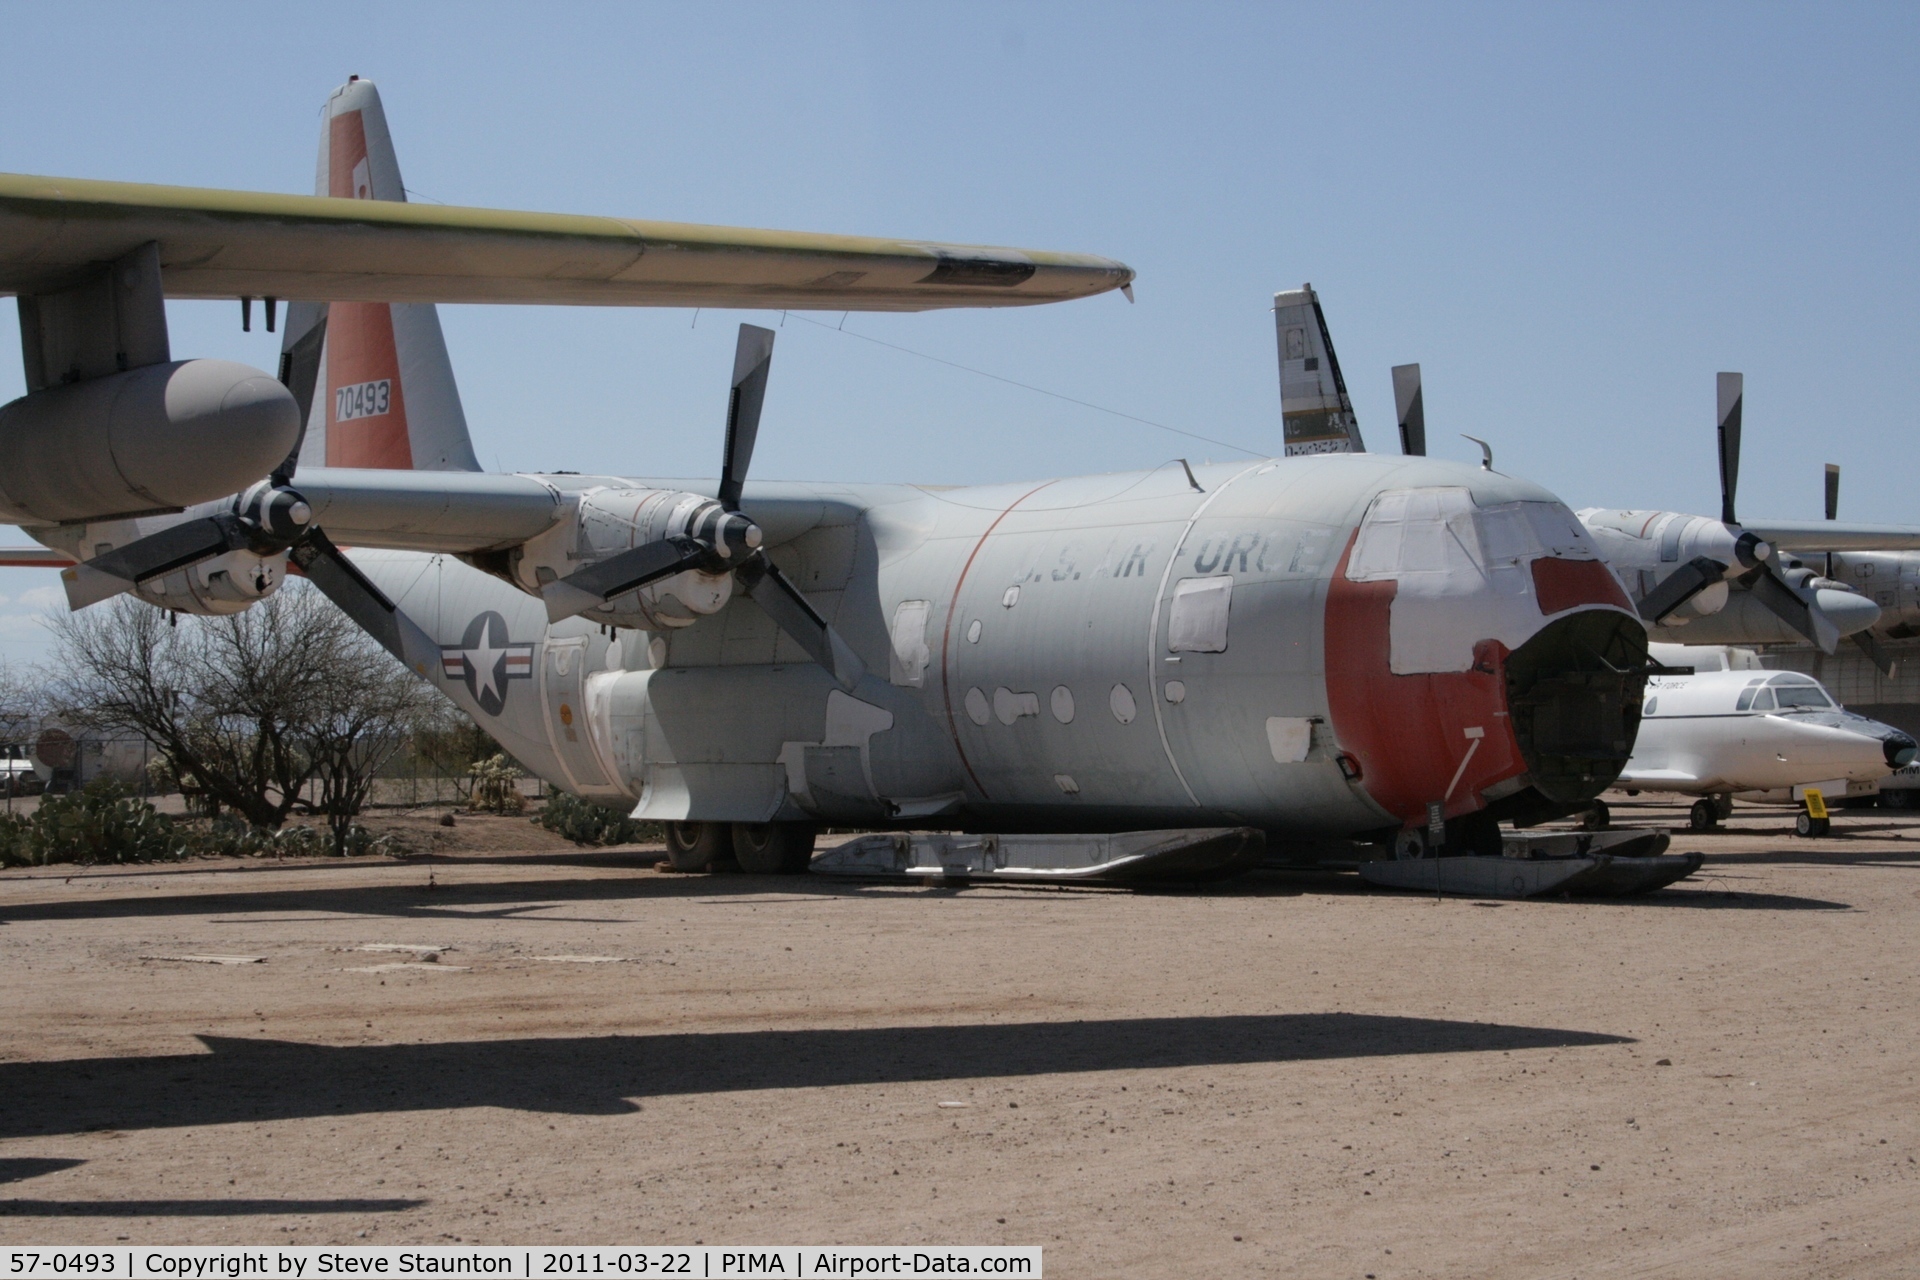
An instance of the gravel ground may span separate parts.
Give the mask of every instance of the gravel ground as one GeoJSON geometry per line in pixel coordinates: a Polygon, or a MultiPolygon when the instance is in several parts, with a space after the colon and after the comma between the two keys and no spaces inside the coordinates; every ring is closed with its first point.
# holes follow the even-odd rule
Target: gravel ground
{"type": "MultiPolygon", "coordinates": [[[[1729,834],[1675,840],[1710,855],[1700,877],[1642,900],[1502,903],[1370,891],[1349,877],[1263,873],[1196,892],[915,888],[657,872],[651,850],[574,851],[521,821],[462,819],[453,832],[413,819],[441,852],[409,861],[195,863],[146,869],[46,869],[0,874],[0,1235],[10,1242],[1041,1243],[1050,1276],[1894,1276],[1920,1271],[1919,1022],[1920,823],[1873,812],[1840,814],[1830,840],[1793,840],[1786,811],[1742,808],[1729,834]]],[[[1615,821],[1684,823],[1683,809],[1616,798],[1615,821]]]]}

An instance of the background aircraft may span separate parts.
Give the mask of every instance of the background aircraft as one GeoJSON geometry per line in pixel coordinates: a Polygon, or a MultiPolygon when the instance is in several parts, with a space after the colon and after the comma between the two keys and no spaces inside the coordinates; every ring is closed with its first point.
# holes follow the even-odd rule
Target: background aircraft
{"type": "MultiPolygon", "coordinates": [[[[1846,581],[1821,573],[1808,559],[1838,553],[1920,548],[1920,527],[1840,524],[1831,512],[1825,522],[1741,522],[1735,514],[1744,401],[1742,374],[1718,374],[1718,440],[1722,502],[1719,519],[1677,512],[1608,508],[1587,508],[1576,513],[1658,642],[1724,645],[1811,644],[1827,655],[1847,636],[1883,671],[1892,664],[1873,629],[1881,618],[1876,601],[1846,581]]],[[[1336,406],[1319,412],[1337,427],[1323,429],[1329,448],[1358,449],[1362,446],[1317,296],[1306,286],[1276,294],[1283,412],[1289,433],[1301,413],[1286,406],[1336,406]],[[1306,351],[1307,337],[1319,345],[1306,351]]],[[[1419,364],[1407,364],[1391,370],[1402,454],[1425,456],[1426,426],[1419,364]]],[[[1480,445],[1491,468],[1491,446],[1470,436],[1480,445]]]]}
{"type": "Polygon", "coordinates": [[[1848,795],[1848,784],[1874,782],[1915,761],[1916,740],[1901,730],[1841,708],[1818,682],[1798,672],[1764,670],[1751,652],[1697,646],[1657,645],[1650,651],[1655,660],[1691,674],[1656,674],[1649,678],[1640,734],[1618,785],[1631,791],[1655,791],[1698,796],[1690,815],[1694,831],[1711,830],[1730,813],[1733,798],[1791,803],[1808,787],[1821,787],[1833,801],[1848,795]]]}
{"type": "MultiPolygon", "coordinates": [[[[745,483],[771,356],[771,333],[742,326],[719,483],[313,467],[305,445],[244,494],[179,517],[39,529],[83,562],[67,578],[76,607],[120,589],[210,607],[161,583],[226,555],[287,555],[396,654],[481,719],[517,756],[561,786],[676,823],[676,855],[696,866],[729,842],[752,867],[797,866],[817,821],[1086,831],[1244,823],[1282,833],[1397,840],[1410,851],[1498,847],[1497,818],[1583,808],[1624,765],[1639,709],[1644,633],[1571,512],[1536,485],[1451,464],[1365,455],[1305,457],[966,489],[745,483]],[[327,537],[386,552],[339,556],[327,537]]],[[[444,256],[446,276],[363,286],[347,267],[376,266],[360,243],[439,245],[450,225],[491,226],[479,212],[432,210],[417,221],[335,199],[272,198],[292,240],[247,223],[259,260],[187,287],[334,295],[381,304],[584,289],[532,272],[473,281],[444,256]],[[300,282],[275,274],[292,248],[309,270],[300,282]]],[[[289,316],[282,369],[308,430],[326,413],[327,460],[346,431],[399,457],[397,435],[362,420],[390,416],[406,386],[380,388],[346,353],[383,336],[377,311],[339,322],[312,306],[289,316]]],[[[1050,299],[1125,285],[1131,273],[1105,260],[930,250],[907,275],[891,243],[851,259],[881,276],[873,305],[926,305],[949,278],[969,302],[1050,299]]],[[[688,286],[672,260],[650,268],[690,300],[819,305],[804,289],[717,274],[688,286]]],[[[323,174],[356,168],[337,147],[374,91],[363,81],[329,105],[323,174]]],[[[83,193],[120,202],[128,235],[170,229],[161,194],[118,188],[83,193]]],[[[382,136],[362,119],[369,181],[355,192],[372,196],[382,136]]],[[[265,198],[184,196],[216,224],[221,205],[265,198]]],[[[739,236],[711,253],[737,263],[739,236]]]]}

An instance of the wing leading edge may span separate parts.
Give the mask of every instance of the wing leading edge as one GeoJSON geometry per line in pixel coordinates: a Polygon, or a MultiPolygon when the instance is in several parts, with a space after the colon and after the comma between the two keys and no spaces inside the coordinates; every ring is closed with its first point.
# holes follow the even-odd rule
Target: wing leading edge
{"type": "Polygon", "coordinates": [[[0,294],[42,293],[150,241],[159,245],[165,293],[180,298],[264,297],[348,301],[736,307],[891,311],[1040,304],[1096,295],[1131,283],[1133,270],[1105,257],[1004,248],[571,215],[0,174],[0,294]]]}

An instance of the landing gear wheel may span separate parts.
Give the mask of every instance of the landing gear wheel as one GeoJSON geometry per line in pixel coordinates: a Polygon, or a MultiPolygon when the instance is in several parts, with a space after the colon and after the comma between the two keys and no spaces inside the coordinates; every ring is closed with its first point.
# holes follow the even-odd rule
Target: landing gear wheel
{"type": "Polygon", "coordinates": [[[665,841],[669,861],[677,872],[698,872],[710,870],[714,862],[728,852],[728,823],[668,822],[665,841]]]}
{"type": "Polygon", "coordinates": [[[1795,825],[1796,835],[1805,838],[1817,838],[1827,836],[1831,829],[1830,818],[1814,819],[1803,811],[1796,816],[1795,825]]]}
{"type": "Polygon", "coordinates": [[[804,823],[731,823],[732,850],[742,870],[749,874],[764,875],[805,873],[812,857],[816,831],[812,825],[804,823]]]}
{"type": "Polygon", "coordinates": [[[1699,799],[1691,806],[1689,817],[1690,830],[1697,833],[1712,832],[1718,828],[1721,817],[1717,803],[1712,799],[1699,799]]]}
{"type": "Polygon", "coordinates": [[[1588,810],[1580,816],[1578,825],[1580,829],[1591,831],[1604,831],[1610,828],[1610,810],[1605,802],[1596,800],[1588,810]]]}
{"type": "Polygon", "coordinates": [[[1733,814],[1733,798],[1731,794],[1722,793],[1712,797],[1719,819],[1723,821],[1731,818],[1733,814]]]}

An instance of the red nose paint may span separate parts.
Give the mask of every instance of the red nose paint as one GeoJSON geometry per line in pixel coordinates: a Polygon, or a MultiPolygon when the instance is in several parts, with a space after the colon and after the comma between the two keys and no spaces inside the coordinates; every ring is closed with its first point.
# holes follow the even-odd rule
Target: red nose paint
{"type": "Polygon", "coordinates": [[[1334,571],[1326,607],[1325,651],[1330,717],[1338,745],[1360,762],[1360,784],[1370,797],[1406,825],[1425,824],[1428,803],[1440,800],[1449,819],[1481,809],[1483,790],[1526,771],[1508,714],[1505,671],[1506,647],[1495,640],[1482,640],[1474,650],[1474,666],[1469,671],[1397,675],[1390,669],[1390,611],[1399,583],[1392,581],[1350,582],[1346,571],[1357,530],[1334,571]]]}

